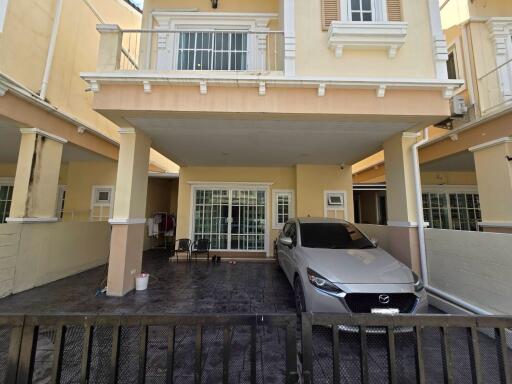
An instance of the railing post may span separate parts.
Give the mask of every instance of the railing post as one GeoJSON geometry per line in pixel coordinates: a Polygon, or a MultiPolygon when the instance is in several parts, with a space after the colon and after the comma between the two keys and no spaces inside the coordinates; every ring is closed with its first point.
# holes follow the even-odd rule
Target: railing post
{"type": "Polygon", "coordinates": [[[122,32],[119,26],[115,24],[97,24],[97,29],[100,34],[100,40],[97,64],[97,72],[111,72],[119,69],[121,56],[122,44],[122,32]]]}
{"type": "Polygon", "coordinates": [[[312,345],[312,313],[302,313],[301,325],[302,337],[302,368],[303,384],[313,384],[313,374],[312,345]]]}
{"type": "Polygon", "coordinates": [[[295,0],[282,0],[283,4],[283,19],[284,41],[284,73],[286,77],[290,77],[295,76],[295,68],[296,46],[295,21],[295,0]]]}

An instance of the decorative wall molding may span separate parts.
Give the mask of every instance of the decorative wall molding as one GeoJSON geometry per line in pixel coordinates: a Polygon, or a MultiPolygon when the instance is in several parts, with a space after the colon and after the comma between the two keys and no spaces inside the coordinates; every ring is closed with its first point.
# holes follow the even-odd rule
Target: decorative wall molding
{"type": "Polygon", "coordinates": [[[507,102],[507,99],[512,99],[512,79],[511,72],[512,64],[508,65],[504,65],[508,60],[512,59],[512,42],[511,38],[512,34],[512,17],[494,17],[489,19],[486,23],[490,34],[490,38],[494,45],[496,58],[496,67],[503,66],[498,69],[498,73],[502,96],[507,102]]]}
{"type": "Polygon", "coordinates": [[[470,152],[474,152],[492,147],[502,144],[512,143],[512,137],[504,137],[484,143],[468,148],[470,152]]]}
{"type": "Polygon", "coordinates": [[[332,23],[328,33],[328,47],[333,50],[338,58],[342,57],[345,48],[386,49],[388,53],[388,57],[391,59],[396,57],[398,50],[404,45],[407,35],[408,23],[404,22],[374,22],[370,23],[360,22],[345,22],[340,21],[332,23]]]}
{"type": "MultiPolygon", "coordinates": [[[[448,75],[446,63],[448,59],[448,48],[442,26],[439,0],[428,0],[429,18],[432,37],[433,57],[437,78],[440,80],[444,80],[448,79],[448,75]]],[[[447,93],[444,97],[449,98],[452,96],[447,93]]]]}
{"type": "Polygon", "coordinates": [[[35,134],[39,135],[60,143],[65,144],[69,141],[65,139],[56,135],[49,133],[37,128],[20,128],[20,133],[23,134],[35,134]]]}
{"type": "Polygon", "coordinates": [[[51,223],[55,223],[59,221],[57,217],[43,218],[35,218],[27,217],[21,218],[13,217],[9,217],[5,219],[7,223],[29,224],[51,223]]]}
{"type": "Polygon", "coordinates": [[[8,87],[6,85],[0,84],[0,97],[4,96],[8,90],[8,87]]]}
{"type": "Polygon", "coordinates": [[[108,220],[109,224],[114,225],[136,225],[145,224],[147,220],[146,218],[114,218],[108,220]]]}

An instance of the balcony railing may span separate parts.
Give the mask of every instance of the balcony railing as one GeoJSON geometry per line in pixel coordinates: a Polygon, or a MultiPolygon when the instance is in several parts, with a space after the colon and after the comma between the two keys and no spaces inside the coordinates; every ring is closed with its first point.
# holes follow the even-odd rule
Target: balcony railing
{"type": "Polygon", "coordinates": [[[512,58],[499,65],[495,68],[489,71],[482,76],[478,78],[478,85],[481,108],[482,114],[485,115],[498,111],[503,108],[512,105],[512,58]]]}
{"type": "Polygon", "coordinates": [[[98,28],[102,36],[102,43],[100,47],[99,71],[217,71],[240,72],[278,72],[283,71],[284,63],[284,33],[280,31],[218,30],[129,29],[125,30],[110,28],[98,28]]]}

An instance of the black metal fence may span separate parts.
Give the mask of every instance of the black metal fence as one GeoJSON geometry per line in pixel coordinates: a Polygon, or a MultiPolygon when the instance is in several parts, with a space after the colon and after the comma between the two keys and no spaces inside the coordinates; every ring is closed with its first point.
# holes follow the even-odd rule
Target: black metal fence
{"type": "Polygon", "coordinates": [[[217,315],[107,316],[34,316],[0,315],[0,383],[252,383],[443,383],[511,383],[512,352],[511,317],[478,317],[435,315],[419,316],[402,315],[398,316],[304,314],[300,323],[294,314],[250,315],[217,315]]]}

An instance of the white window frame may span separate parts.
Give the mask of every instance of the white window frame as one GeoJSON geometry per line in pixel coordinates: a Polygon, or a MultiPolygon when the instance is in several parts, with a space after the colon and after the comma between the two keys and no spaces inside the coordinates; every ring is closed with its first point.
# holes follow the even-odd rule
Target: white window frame
{"type": "Polygon", "coordinates": [[[272,219],[272,229],[277,230],[282,230],[284,226],[285,222],[279,223],[278,207],[278,203],[279,197],[285,195],[289,197],[288,210],[288,219],[291,219],[295,217],[295,191],[288,189],[274,189],[272,192],[272,208],[273,212],[272,219]]]}
{"type": "MultiPolygon", "coordinates": [[[[278,14],[272,13],[238,13],[182,12],[154,11],[153,16],[157,23],[156,30],[189,31],[212,30],[225,30],[245,32],[254,31],[259,31],[264,32],[269,30],[268,26],[270,21],[278,18],[278,14]]],[[[156,70],[177,70],[178,65],[179,33],[166,33],[162,32],[157,34],[157,47],[156,70]]],[[[260,69],[261,63],[265,63],[266,49],[259,49],[258,38],[260,37],[266,39],[266,35],[249,34],[247,40],[247,70],[260,69]]]]}
{"type": "Polygon", "coordinates": [[[329,217],[329,212],[334,212],[334,218],[338,218],[338,212],[343,212],[343,218],[346,219],[346,215],[347,199],[347,192],[340,190],[324,190],[324,217],[329,217]],[[338,195],[342,196],[343,201],[341,205],[330,205],[329,203],[331,195],[338,195]]]}
{"type": "Polygon", "coordinates": [[[94,185],[92,187],[90,211],[90,221],[106,221],[112,218],[115,193],[115,187],[111,185],[94,185]],[[108,190],[110,193],[110,197],[109,202],[104,203],[97,200],[98,193],[108,190]],[[100,211],[100,216],[94,215],[94,209],[99,207],[100,211]],[[105,208],[108,208],[108,215],[103,214],[105,208]]]}
{"type": "Polygon", "coordinates": [[[7,13],[8,4],[9,0],[0,0],[0,33],[4,31],[3,30],[7,13]]]}
{"type": "Polygon", "coordinates": [[[387,0],[371,0],[372,4],[372,21],[352,21],[352,13],[351,0],[340,0],[341,17],[343,22],[365,23],[378,22],[388,22],[387,9],[387,0]]]}
{"type": "Polygon", "coordinates": [[[193,239],[195,231],[195,213],[196,207],[195,194],[197,190],[206,189],[228,189],[230,198],[231,200],[231,190],[244,189],[265,190],[265,202],[266,206],[265,215],[265,223],[264,246],[264,250],[245,250],[241,251],[237,250],[231,250],[231,246],[230,242],[231,236],[231,209],[230,209],[228,221],[228,249],[223,250],[219,250],[219,252],[233,252],[256,253],[266,253],[267,257],[271,257],[271,251],[269,245],[270,224],[269,224],[271,215],[270,186],[274,183],[229,182],[225,183],[213,182],[204,182],[192,181],[188,183],[192,186],[190,189],[190,201],[189,224],[189,238],[193,239]]]}
{"type": "MultiPolygon", "coordinates": [[[[8,177],[0,177],[0,186],[14,187],[14,178],[8,177]]],[[[5,212],[8,214],[10,213],[5,212]]],[[[1,221],[0,223],[1,225],[1,221]]],[[[12,200],[11,201],[12,203],[12,200]]]]}

